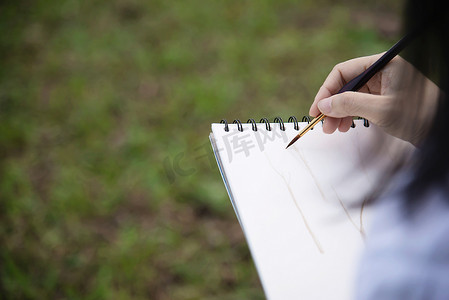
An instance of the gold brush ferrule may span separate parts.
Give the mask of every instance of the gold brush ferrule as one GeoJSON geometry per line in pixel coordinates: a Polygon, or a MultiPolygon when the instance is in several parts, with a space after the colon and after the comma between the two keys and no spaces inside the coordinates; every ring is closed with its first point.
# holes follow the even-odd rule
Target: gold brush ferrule
{"type": "Polygon", "coordinates": [[[320,114],[311,121],[299,134],[298,133],[299,137],[301,137],[308,131],[313,128],[316,124],[322,120],[325,116],[324,114],[320,114]]]}

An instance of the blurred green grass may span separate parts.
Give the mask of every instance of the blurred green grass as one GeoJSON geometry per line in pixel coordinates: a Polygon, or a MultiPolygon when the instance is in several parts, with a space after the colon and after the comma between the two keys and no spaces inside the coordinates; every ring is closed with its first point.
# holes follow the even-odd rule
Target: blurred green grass
{"type": "Polygon", "coordinates": [[[208,138],[211,123],[224,119],[240,119],[297,115],[306,114],[316,91],[333,65],[343,60],[384,51],[398,36],[400,3],[344,1],[214,1],[142,1],[132,0],[104,1],[20,1],[0,4],[0,53],[2,58],[0,72],[0,260],[1,294],[10,299],[263,299],[263,293],[243,236],[233,212],[211,153],[208,138]]]}

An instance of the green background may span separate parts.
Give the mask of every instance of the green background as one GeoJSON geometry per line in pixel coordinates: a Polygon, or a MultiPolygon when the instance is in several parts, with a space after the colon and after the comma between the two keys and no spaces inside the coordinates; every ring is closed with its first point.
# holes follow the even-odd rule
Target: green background
{"type": "Polygon", "coordinates": [[[211,123],[226,119],[271,118],[305,115],[321,83],[336,63],[355,57],[385,51],[400,36],[401,4],[390,1],[283,1],[202,0],[34,1],[28,0],[0,4],[0,292],[8,299],[263,299],[263,293],[240,227],[235,217],[213,157],[208,138],[211,123]]]}

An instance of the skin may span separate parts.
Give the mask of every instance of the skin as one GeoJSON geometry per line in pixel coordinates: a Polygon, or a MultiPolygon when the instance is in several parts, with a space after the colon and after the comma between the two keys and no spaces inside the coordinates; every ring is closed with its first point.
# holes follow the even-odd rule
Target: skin
{"type": "MultiPolygon", "coordinates": [[[[349,81],[364,71],[376,61],[383,53],[357,58],[336,65],[332,70],[317,93],[309,112],[310,116],[317,116],[320,112],[326,115],[323,127],[324,133],[332,133],[337,129],[342,132],[348,131],[352,123],[352,116],[359,116],[365,118],[383,129],[390,134],[417,145],[422,138],[435,111],[437,101],[440,91],[438,87],[398,55],[386,66],[372,78],[357,92],[347,92],[340,94],[335,94],[349,81]],[[407,79],[415,89],[418,81],[422,90],[422,96],[416,97],[421,103],[415,106],[413,115],[409,109],[401,109],[401,101],[411,101],[401,95],[411,95],[408,87],[405,93],[402,87],[407,86],[407,79]],[[412,117],[414,122],[409,122],[412,117]]],[[[411,104],[406,107],[413,107],[411,104]]]]}

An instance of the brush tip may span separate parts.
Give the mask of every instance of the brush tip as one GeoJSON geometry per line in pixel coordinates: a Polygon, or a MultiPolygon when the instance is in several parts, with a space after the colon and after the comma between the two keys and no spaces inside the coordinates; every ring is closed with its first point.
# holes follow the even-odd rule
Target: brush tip
{"type": "Polygon", "coordinates": [[[300,138],[300,136],[296,136],[295,138],[291,140],[291,142],[287,145],[286,150],[288,148],[300,138]]]}

